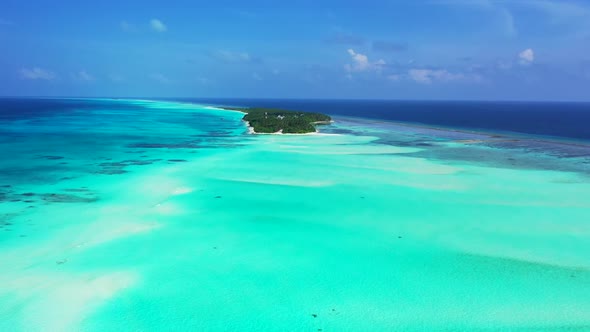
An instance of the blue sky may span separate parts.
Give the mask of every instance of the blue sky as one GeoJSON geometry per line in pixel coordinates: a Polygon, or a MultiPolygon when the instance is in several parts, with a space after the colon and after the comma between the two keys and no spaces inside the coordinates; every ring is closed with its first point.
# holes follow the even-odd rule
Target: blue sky
{"type": "Polygon", "coordinates": [[[67,96],[338,98],[536,100],[590,100],[590,1],[561,0],[476,0],[302,1],[283,3],[279,1],[187,1],[103,0],[99,1],[59,0],[3,0],[0,4],[0,96],[67,96]]]}

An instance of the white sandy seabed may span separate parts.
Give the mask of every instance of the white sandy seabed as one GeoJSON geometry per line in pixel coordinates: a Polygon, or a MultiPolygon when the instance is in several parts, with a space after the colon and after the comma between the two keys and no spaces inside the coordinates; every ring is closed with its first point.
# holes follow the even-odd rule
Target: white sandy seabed
{"type": "MultiPolygon", "coordinates": [[[[494,330],[511,331],[590,329],[590,259],[590,211],[588,178],[576,173],[488,167],[461,162],[445,162],[409,156],[420,149],[376,144],[373,137],[345,135],[244,135],[239,114],[177,104],[142,102],[150,111],[144,120],[158,128],[159,143],[170,139],[169,135],[193,135],[194,128],[172,120],[170,116],[202,112],[226,120],[206,122],[208,129],[231,131],[229,137],[199,141],[200,148],[142,148],[111,142],[113,149],[95,148],[85,155],[59,150],[70,166],[54,169],[56,161],[30,159],[51,172],[51,178],[71,180],[10,183],[12,195],[34,192],[33,203],[4,202],[0,207],[4,225],[0,253],[0,331],[155,331],[168,330],[231,331],[451,331],[494,330]],[[132,159],[159,160],[151,164],[125,166],[126,174],[99,174],[88,171],[106,161],[99,158],[110,158],[108,164],[132,159]],[[97,198],[82,202],[55,202],[39,197],[50,192],[97,198]]],[[[133,133],[133,128],[121,120],[110,133],[133,133]]],[[[97,111],[93,114],[115,122],[112,108],[107,114],[97,111]]],[[[27,141],[27,151],[35,151],[31,144],[58,144],[27,141]]],[[[5,148],[24,151],[25,145],[12,145],[5,148]]],[[[73,140],[69,149],[83,143],[73,140]]]]}

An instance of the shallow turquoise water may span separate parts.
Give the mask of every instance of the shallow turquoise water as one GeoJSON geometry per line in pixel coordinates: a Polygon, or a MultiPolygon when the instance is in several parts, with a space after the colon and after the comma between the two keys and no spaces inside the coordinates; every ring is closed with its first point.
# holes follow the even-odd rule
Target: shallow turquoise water
{"type": "Polygon", "coordinates": [[[343,120],[322,131],[348,134],[299,136],[247,135],[239,114],[181,103],[109,100],[102,108],[2,124],[3,137],[0,182],[3,191],[0,215],[0,331],[336,331],[590,331],[590,180],[580,160],[461,141],[477,139],[466,134],[425,133],[423,129],[368,122],[343,120]]]}

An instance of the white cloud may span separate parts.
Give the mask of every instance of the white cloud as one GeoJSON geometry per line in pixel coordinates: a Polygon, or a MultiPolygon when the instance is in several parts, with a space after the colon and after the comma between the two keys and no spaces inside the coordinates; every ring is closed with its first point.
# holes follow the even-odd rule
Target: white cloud
{"type": "Polygon", "coordinates": [[[90,82],[95,80],[95,78],[86,71],[84,70],[82,70],[72,75],[73,79],[79,81],[81,81],[90,82]]]}
{"type": "Polygon", "coordinates": [[[430,84],[434,82],[481,82],[482,78],[480,75],[471,73],[466,74],[464,73],[454,73],[449,71],[445,69],[409,69],[408,72],[408,77],[412,80],[418,83],[423,84],[430,84]]]}
{"type": "Polygon", "coordinates": [[[352,58],[354,62],[352,65],[348,64],[346,65],[348,71],[361,71],[365,70],[369,68],[369,64],[368,57],[365,55],[357,53],[352,49],[348,49],[347,53],[348,52],[352,58]]]}
{"type": "Polygon", "coordinates": [[[170,79],[163,75],[158,73],[150,75],[150,78],[160,83],[165,84],[169,84],[173,82],[170,79]]]}
{"type": "Polygon", "coordinates": [[[165,32],[168,30],[166,25],[161,21],[158,19],[153,19],[150,21],[150,25],[153,30],[157,32],[165,32]]]}
{"type": "Polygon", "coordinates": [[[519,60],[521,65],[529,65],[533,63],[535,59],[535,55],[533,50],[530,47],[529,49],[523,50],[523,51],[519,53],[519,60]]]}
{"type": "Polygon", "coordinates": [[[443,72],[441,71],[435,71],[427,69],[410,69],[408,72],[409,77],[413,80],[419,83],[428,84],[432,83],[433,78],[434,80],[433,74],[436,72],[443,72]]]}
{"type": "Polygon", "coordinates": [[[352,49],[348,49],[347,52],[351,56],[353,63],[345,65],[345,70],[350,73],[352,72],[375,71],[380,71],[385,64],[387,63],[382,59],[375,62],[370,62],[367,56],[363,54],[357,53],[352,49]]]}
{"type": "Polygon", "coordinates": [[[21,78],[31,80],[46,80],[50,81],[55,79],[56,75],[52,72],[38,67],[33,67],[35,68],[24,68],[20,70],[20,72],[21,78]]]}

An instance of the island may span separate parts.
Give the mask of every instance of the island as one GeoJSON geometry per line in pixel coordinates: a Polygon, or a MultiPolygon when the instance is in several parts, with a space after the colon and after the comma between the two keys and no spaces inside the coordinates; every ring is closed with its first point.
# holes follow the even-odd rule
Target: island
{"type": "Polygon", "coordinates": [[[273,133],[296,134],[301,134],[317,132],[316,125],[328,124],[332,122],[331,117],[325,114],[277,109],[265,108],[251,108],[229,107],[223,107],[223,109],[246,113],[243,118],[243,121],[247,122],[253,133],[273,133]]]}

